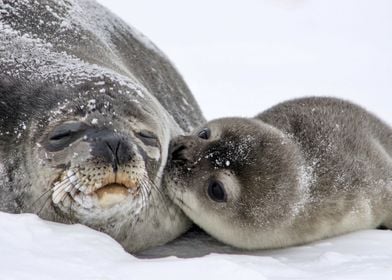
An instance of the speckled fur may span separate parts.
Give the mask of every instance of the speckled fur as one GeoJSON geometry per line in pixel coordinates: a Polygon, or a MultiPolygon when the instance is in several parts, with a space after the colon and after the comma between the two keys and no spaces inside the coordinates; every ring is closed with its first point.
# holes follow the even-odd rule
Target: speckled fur
{"type": "Polygon", "coordinates": [[[194,135],[177,137],[171,145],[182,145],[186,148],[180,152],[187,162],[175,161],[168,164],[166,178],[173,199],[193,221],[219,240],[231,245],[248,249],[276,248],[304,243],[357,230],[375,228],[382,226],[392,229],[392,129],[366,110],[348,102],[331,98],[303,98],[282,103],[252,118],[226,118],[211,121],[204,126],[211,128],[211,138],[205,141],[194,135]],[[228,202],[218,203],[208,197],[206,190],[210,179],[217,179],[224,183],[228,198],[228,202]]]}
{"type": "Polygon", "coordinates": [[[129,251],[133,252],[172,240],[188,228],[191,223],[165,195],[161,180],[163,168],[166,162],[169,142],[172,137],[191,130],[204,121],[197,104],[181,77],[166,57],[147,39],[96,2],[88,0],[58,0],[54,1],[28,0],[0,0],[0,210],[17,213],[26,212],[38,213],[44,219],[67,223],[82,223],[109,234],[118,241],[129,251]],[[47,149],[46,142],[52,129],[67,121],[85,122],[90,131],[105,131],[122,139],[132,150],[132,160],[119,167],[122,175],[144,187],[134,194],[133,198],[107,209],[102,209],[93,203],[93,208],[85,208],[82,204],[62,202],[54,205],[52,200],[53,184],[71,171],[77,174],[79,182],[93,184],[113,175],[111,167],[94,154],[92,143],[82,137],[65,149],[54,152],[47,149]],[[146,146],[136,134],[143,130],[153,131],[157,135],[159,145],[155,147],[146,146]]]}

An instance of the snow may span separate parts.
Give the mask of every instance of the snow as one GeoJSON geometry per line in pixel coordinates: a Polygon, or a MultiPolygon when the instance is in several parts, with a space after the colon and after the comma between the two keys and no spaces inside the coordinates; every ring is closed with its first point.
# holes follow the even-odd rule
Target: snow
{"type": "MultiPolygon", "coordinates": [[[[302,0],[186,1],[175,0],[163,1],[137,1],[99,0],[113,11],[145,34],[176,64],[188,83],[207,118],[237,115],[252,116],[282,100],[309,95],[328,95],[349,99],[364,106],[390,123],[392,119],[391,100],[392,78],[392,2],[388,0],[348,0],[312,1],[302,0]]],[[[202,235],[189,235],[170,244],[146,251],[138,258],[127,253],[111,237],[81,225],[65,225],[44,221],[31,214],[15,215],[0,213],[0,279],[183,279],[392,279],[392,231],[366,230],[301,246],[285,249],[254,252],[240,252],[202,235]]],[[[81,62],[70,58],[66,66],[71,74],[81,62]]],[[[42,43],[30,38],[23,38],[24,42],[42,43]]],[[[0,181],[3,168],[0,164],[0,181]]],[[[92,99],[89,108],[95,106],[92,99]]]]}
{"type": "Polygon", "coordinates": [[[137,258],[125,252],[120,245],[108,236],[81,225],[65,225],[44,221],[31,214],[14,214],[0,213],[0,247],[2,251],[0,255],[0,263],[1,279],[103,279],[107,280],[132,279],[155,279],[160,276],[166,279],[233,279],[374,279],[389,279],[392,272],[392,235],[389,231],[373,230],[358,232],[304,246],[272,251],[242,253],[218,244],[204,235],[202,240],[181,239],[173,243],[150,251],[142,258],[137,258]],[[189,258],[168,257],[156,258],[151,257],[170,255],[175,253],[189,258]]]}

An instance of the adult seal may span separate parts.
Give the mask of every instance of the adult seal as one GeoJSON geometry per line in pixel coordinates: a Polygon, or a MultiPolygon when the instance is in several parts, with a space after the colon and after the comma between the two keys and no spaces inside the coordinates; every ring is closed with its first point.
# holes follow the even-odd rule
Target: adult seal
{"type": "Polygon", "coordinates": [[[167,159],[169,140],[175,136],[190,130],[202,123],[203,117],[195,101],[183,80],[165,56],[149,41],[99,4],[90,0],[28,1],[0,0],[0,115],[0,210],[15,213],[32,212],[45,219],[65,223],[81,223],[109,234],[131,252],[167,242],[185,231],[191,223],[165,195],[161,177],[167,159]]]}
{"type": "Polygon", "coordinates": [[[309,242],[357,230],[381,227],[392,228],[392,131],[389,126],[364,109],[345,101],[329,98],[305,98],[282,103],[252,118],[227,118],[211,121],[190,136],[180,136],[172,141],[172,161],[168,164],[166,178],[172,198],[194,222],[216,238],[230,245],[247,249],[277,248],[309,242]]]}

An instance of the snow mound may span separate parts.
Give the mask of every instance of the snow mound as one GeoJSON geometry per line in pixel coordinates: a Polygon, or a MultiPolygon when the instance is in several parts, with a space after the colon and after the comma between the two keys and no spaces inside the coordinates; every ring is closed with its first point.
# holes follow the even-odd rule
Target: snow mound
{"type": "Polygon", "coordinates": [[[191,234],[167,245],[144,252],[137,258],[125,252],[120,245],[108,236],[81,225],[66,225],[45,221],[32,214],[9,214],[0,212],[0,263],[1,279],[113,279],[154,279],[163,277],[170,279],[248,279],[391,279],[392,271],[392,231],[368,230],[314,243],[309,245],[278,250],[251,252],[242,252],[220,244],[207,236],[199,233],[191,234]]]}

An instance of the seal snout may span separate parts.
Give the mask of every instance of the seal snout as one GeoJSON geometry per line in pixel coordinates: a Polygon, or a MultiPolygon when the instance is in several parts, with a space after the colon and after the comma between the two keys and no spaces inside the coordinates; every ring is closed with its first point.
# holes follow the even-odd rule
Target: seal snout
{"type": "Polygon", "coordinates": [[[92,144],[92,149],[91,154],[96,157],[101,159],[105,163],[107,163],[111,165],[114,173],[117,173],[120,165],[124,165],[130,162],[132,158],[133,151],[131,146],[125,137],[112,132],[102,132],[100,135],[93,139],[92,144]]]}
{"type": "Polygon", "coordinates": [[[192,155],[190,151],[192,147],[196,146],[195,140],[190,136],[179,136],[171,141],[169,150],[169,154],[170,156],[169,161],[175,162],[178,163],[184,163],[192,161],[193,156],[192,155]]]}
{"type": "Polygon", "coordinates": [[[54,183],[53,194],[53,201],[55,205],[66,200],[67,197],[86,208],[90,208],[97,204],[102,208],[109,208],[125,200],[129,195],[136,196],[139,188],[139,185],[137,177],[130,168],[132,161],[136,156],[132,148],[130,138],[125,135],[106,129],[94,130],[87,132],[84,141],[90,143],[90,153],[93,158],[90,162],[85,162],[81,165],[75,166],[66,172],[61,176],[60,180],[54,183]]]}

